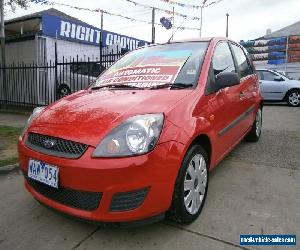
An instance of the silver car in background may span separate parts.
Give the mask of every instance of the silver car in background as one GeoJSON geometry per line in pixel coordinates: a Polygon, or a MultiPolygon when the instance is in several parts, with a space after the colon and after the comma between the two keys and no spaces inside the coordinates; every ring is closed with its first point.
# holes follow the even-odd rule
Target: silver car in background
{"type": "Polygon", "coordinates": [[[258,76],[260,79],[260,87],[264,100],[271,101],[286,101],[289,106],[300,106],[300,80],[293,80],[289,78],[285,75],[278,72],[274,70],[266,69],[257,69],[258,76]]]}
{"type": "Polygon", "coordinates": [[[94,62],[72,62],[59,68],[58,81],[59,84],[57,93],[59,98],[61,98],[83,89],[87,87],[105,70],[105,66],[100,66],[100,63],[94,62]]]}

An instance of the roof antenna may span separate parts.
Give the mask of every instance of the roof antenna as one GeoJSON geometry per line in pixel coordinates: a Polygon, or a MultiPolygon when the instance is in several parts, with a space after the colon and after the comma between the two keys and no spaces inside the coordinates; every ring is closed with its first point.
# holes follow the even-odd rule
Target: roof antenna
{"type": "Polygon", "coordinates": [[[186,18],[184,18],[182,22],[177,28],[173,33],[172,31],[172,34],[170,38],[169,38],[167,43],[170,43],[171,39],[175,37],[174,36],[176,33],[182,26],[186,20],[186,18]]]}

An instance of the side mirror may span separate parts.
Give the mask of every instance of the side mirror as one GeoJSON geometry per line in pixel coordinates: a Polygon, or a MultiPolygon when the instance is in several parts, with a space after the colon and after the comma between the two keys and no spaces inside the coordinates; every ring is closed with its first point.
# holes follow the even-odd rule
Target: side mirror
{"type": "Polygon", "coordinates": [[[280,76],[275,76],[274,79],[274,81],[284,81],[284,79],[280,76]]]}
{"type": "Polygon", "coordinates": [[[236,85],[238,85],[240,81],[238,74],[233,72],[221,72],[223,73],[219,73],[216,77],[216,84],[218,89],[220,89],[236,85]]]}

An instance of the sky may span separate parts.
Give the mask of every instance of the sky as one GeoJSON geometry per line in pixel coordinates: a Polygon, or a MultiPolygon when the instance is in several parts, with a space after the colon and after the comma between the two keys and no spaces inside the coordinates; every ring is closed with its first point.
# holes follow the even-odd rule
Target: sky
{"type": "MultiPolygon", "coordinates": [[[[224,0],[220,2],[203,9],[203,18],[202,37],[221,36],[225,36],[226,26],[226,13],[229,13],[229,37],[237,41],[254,39],[265,35],[267,29],[275,31],[294,23],[300,21],[300,17],[299,13],[300,7],[300,0],[224,0]]],[[[141,6],[137,6],[124,0],[57,0],[55,1],[75,6],[93,8],[100,8],[111,12],[120,14],[142,20],[151,21],[151,10],[141,6]]],[[[149,41],[151,41],[151,25],[137,22],[132,22],[121,18],[104,15],[103,29],[149,41]]],[[[18,8],[13,12],[7,9],[5,16],[5,20],[47,9],[53,7],[92,25],[100,28],[100,14],[86,11],[80,11],[67,7],[40,5],[32,2],[26,10],[18,8]]],[[[156,25],[156,38],[155,42],[165,42],[170,38],[175,30],[167,30],[161,26],[156,25]]],[[[136,2],[172,11],[173,5],[157,0],[135,0],[136,2]]],[[[183,30],[177,30],[174,36],[175,40],[179,39],[194,38],[199,37],[199,31],[183,30]]],[[[194,21],[175,16],[175,25],[200,28],[200,21],[194,21]]],[[[200,17],[200,10],[175,6],[175,12],[179,12],[188,15],[200,17]]],[[[200,5],[203,0],[175,0],[181,3],[200,5]]],[[[163,12],[156,11],[156,22],[159,23],[160,17],[171,17],[163,12]]],[[[214,1],[208,0],[207,3],[214,1]]]]}

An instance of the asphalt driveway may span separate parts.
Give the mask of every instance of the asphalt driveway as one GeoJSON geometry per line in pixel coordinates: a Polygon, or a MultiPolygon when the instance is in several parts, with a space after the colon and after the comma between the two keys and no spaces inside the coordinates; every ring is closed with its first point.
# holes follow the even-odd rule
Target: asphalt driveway
{"type": "Polygon", "coordinates": [[[38,204],[23,188],[23,178],[21,174],[16,172],[0,176],[0,249],[174,249],[284,249],[265,247],[239,247],[239,234],[296,234],[298,242],[296,247],[289,247],[285,249],[300,249],[300,108],[290,108],[286,106],[270,105],[264,107],[264,116],[263,133],[260,141],[256,144],[243,142],[211,173],[207,200],[202,213],[198,220],[189,226],[182,226],[166,221],[149,226],[133,229],[115,229],[96,226],[62,216],[38,204]]]}

